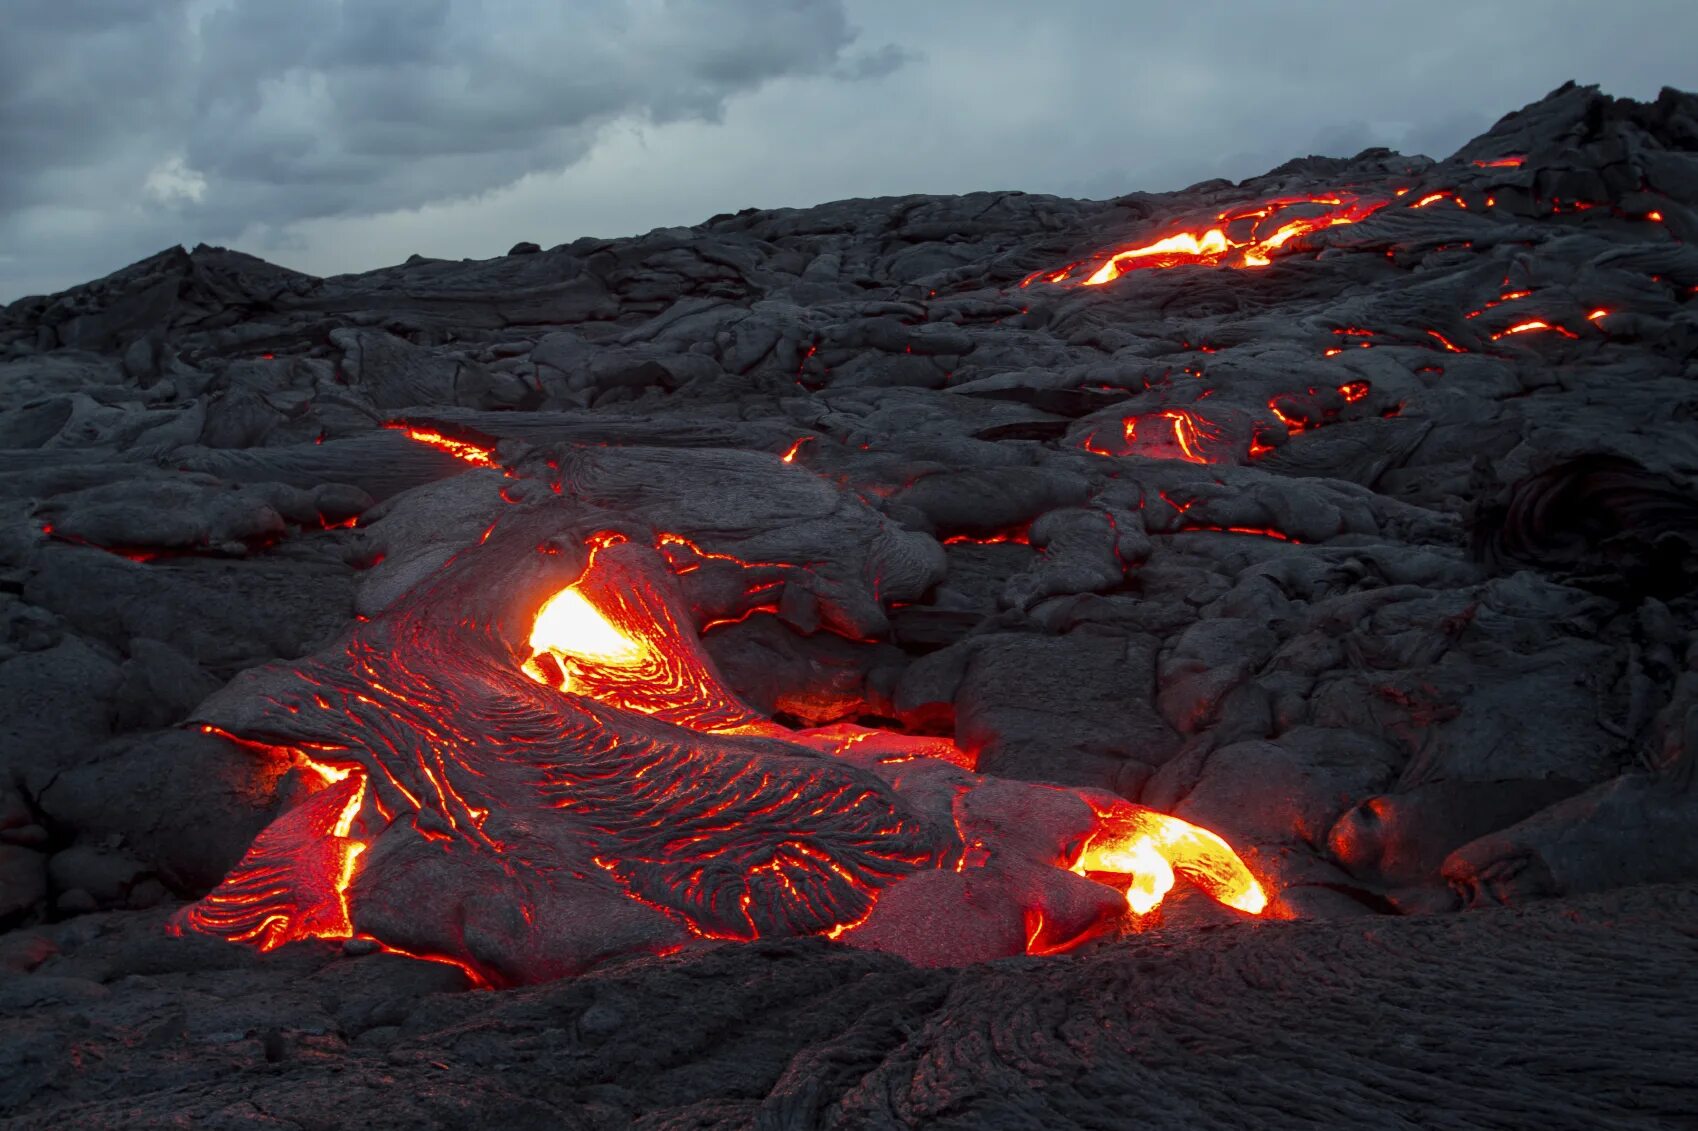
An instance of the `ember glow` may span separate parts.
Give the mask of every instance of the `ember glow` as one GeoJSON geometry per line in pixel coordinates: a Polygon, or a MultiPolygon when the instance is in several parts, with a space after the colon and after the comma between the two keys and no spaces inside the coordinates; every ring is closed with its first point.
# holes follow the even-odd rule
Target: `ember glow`
{"type": "Polygon", "coordinates": [[[1416,209],[1424,208],[1446,200],[1453,202],[1459,208],[1466,209],[1467,205],[1462,199],[1453,192],[1445,190],[1424,195],[1408,207],[1416,209]]]}
{"type": "MultiPolygon", "coordinates": [[[[1171,409],[1154,414],[1153,420],[1161,420],[1171,433],[1172,443],[1178,450],[1180,458],[1188,462],[1206,464],[1212,462],[1201,450],[1203,439],[1215,439],[1219,432],[1194,413],[1179,409],[1171,409]]],[[[1126,442],[1131,445],[1138,441],[1139,418],[1135,417],[1124,422],[1126,442]]]]}
{"type": "Polygon", "coordinates": [[[946,545],[972,544],[979,545],[1006,544],[1029,544],[1030,522],[1019,527],[995,532],[989,535],[977,536],[961,534],[946,537],[941,541],[946,545]]]}
{"type": "Polygon", "coordinates": [[[1384,207],[1387,202],[1365,202],[1345,192],[1322,196],[1281,198],[1243,209],[1218,214],[1214,225],[1198,230],[1176,232],[1141,245],[1113,252],[1083,279],[1073,277],[1078,263],[1056,270],[1037,272],[1021,281],[1022,288],[1034,282],[1094,286],[1109,283],[1134,270],[1171,267],[1189,264],[1246,268],[1269,266],[1272,254],[1295,238],[1330,227],[1356,223],[1384,207]],[[1302,207],[1319,210],[1281,223],[1283,213],[1302,207]]]}
{"type": "Polygon", "coordinates": [[[1276,541],[1300,544],[1297,540],[1277,529],[1256,527],[1189,524],[1179,528],[1175,533],[1226,533],[1256,536],[1276,541]]]}
{"type": "Polygon", "coordinates": [[[492,468],[502,466],[495,460],[493,450],[465,441],[456,439],[430,429],[417,428],[403,422],[390,422],[385,424],[386,428],[401,431],[411,440],[437,449],[475,466],[492,468]]]}
{"type": "Polygon", "coordinates": [[[1210,464],[1218,461],[1207,448],[1220,440],[1222,431],[1194,410],[1176,408],[1126,417],[1122,422],[1116,450],[1105,447],[1094,433],[1081,444],[1085,450],[1093,454],[1111,457],[1129,455],[1160,459],[1175,459],[1198,464],[1210,464]]]}
{"type": "Polygon", "coordinates": [[[1576,339],[1579,335],[1561,326],[1540,320],[1523,321],[1491,335],[1492,340],[1496,341],[1508,336],[1534,332],[1551,332],[1565,338],[1576,339]]]}
{"type": "MultiPolygon", "coordinates": [[[[506,567],[515,578],[571,556],[557,543],[526,536],[517,518],[471,549],[443,579],[372,621],[358,621],[341,652],[291,668],[271,702],[284,740],[239,735],[202,724],[261,757],[290,761],[312,780],[313,793],[268,827],[218,889],[173,917],[173,931],[196,930],[267,950],[298,940],[368,938],[387,950],[459,965],[477,984],[514,984],[575,974],[605,955],[598,916],[624,953],[672,953],[691,938],[749,939],[813,934],[908,954],[903,915],[942,896],[931,877],[991,869],[1020,880],[1007,907],[1030,954],[1062,951],[1110,927],[1114,908],[1148,915],[1179,878],[1231,908],[1258,915],[1268,899],[1242,862],[1216,834],[1107,794],[977,777],[971,756],[946,740],[844,724],[794,731],[760,716],[723,683],[671,591],[669,572],[712,555],[682,535],[657,535],[654,546],[608,532],[586,539],[577,578],[552,588],[505,636],[471,613],[442,613],[480,600],[469,582],[506,567]],[[1027,857],[1032,836],[1053,838],[1054,846],[1027,857]],[[660,551],[681,546],[695,552],[679,560],[660,551]]],[[[952,943],[943,937],[923,945],[947,962],[952,943]]]]}
{"type": "Polygon", "coordinates": [[[1503,292],[1498,299],[1485,302],[1481,308],[1466,313],[1465,317],[1469,319],[1477,318],[1487,310],[1503,304],[1529,297],[1534,293],[1530,290],[1517,290],[1503,292]]]}

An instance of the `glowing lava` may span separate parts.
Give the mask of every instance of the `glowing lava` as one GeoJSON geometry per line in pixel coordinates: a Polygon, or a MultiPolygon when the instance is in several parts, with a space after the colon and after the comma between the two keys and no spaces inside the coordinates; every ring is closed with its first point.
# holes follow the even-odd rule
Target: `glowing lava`
{"type": "Polygon", "coordinates": [[[1247,208],[1217,214],[1216,225],[1200,230],[1176,232],[1145,244],[1114,252],[1083,279],[1073,277],[1078,262],[1057,270],[1038,272],[1021,281],[1022,287],[1038,281],[1053,284],[1098,286],[1113,281],[1134,270],[1171,267],[1189,264],[1250,268],[1270,265],[1272,254],[1294,239],[1330,227],[1356,223],[1384,207],[1388,202],[1365,202],[1347,193],[1329,195],[1281,198],[1247,208]],[[1282,213],[1301,206],[1319,209],[1316,213],[1280,222],[1282,213]]]}
{"type": "Polygon", "coordinates": [[[1415,209],[1424,208],[1445,200],[1451,201],[1459,208],[1466,209],[1467,205],[1461,198],[1454,193],[1447,190],[1443,190],[1425,195],[1408,207],[1415,209]]]}
{"type": "Polygon", "coordinates": [[[1529,320],[1511,326],[1501,331],[1492,334],[1491,339],[1495,341],[1509,336],[1533,332],[1551,332],[1565,338],[1576,339],[1580,336],[1562,326],[1539,320],[1529,320]]]}
{"type": "Polygon", "coordinates": [[[1017,527],[979,536],[961,534],[944,537],[941,542],[946,545],[971,544],[981,545],[1008,544],[1029,545],[1030,522],[1017,527]]]}
{"type": "Polygon", "coordinates": [[[1250,914],[1260,914],[1268,905],[1265,891],[1228,844],[1210,831],[1168,815],[1128,805],[1097,812],[1101,825],[1072,867],[1079,875],[1095,872],[1132,876],[1132,882],[1126,893],[1129,906],[1137,914],[1147,914],[1159,905],[1174,883],[1174,872],[1182,874],[1219,903],[1250,914]]]}
{"type": "Polygon", "coordinates": [[[1471,319],[1478,317],[1486,310],[1506,303],[1520,300],[1531,296],[1533,292],[1529,289],[1503,292],[1498,299],[1486,302],[1481,308],[1468,312],[1464,317],[1471,319]]]}
{"type": "MultiPolygon", "coordinates": [[[[621,632],[574,587],[568,587],[548,600],[539,611],[529,641],[533,656],[524,669],[540,682],[553,682],[532,669],[540,656],[547,654],[569,665],[581,662],[626,668],[640,665],[646,650],[633,638],[621,632]]],[[[560,690],[575,690],[565,678],[554,685],[560,690]]]]}
{"type": "Polygon", "coordinates": [[[495,458],[493,449],[450,437],[437,431],[415,427],[404,422],[393,421],[385,423],[384,428],[401,431],[410,439],[442,451],[456,458],[475,466],[492,468],[501,466],[495,458]]]}
{"type": "Polygon", "coordinates": [[[1159,459],[1175,459],[1198,464],[1210,464],[1216,461],[1206,448],[1220,439],[1221,430],[1193,410],[1176,408],[1126,417],[1121,423],[1118,450],[1111,450],[1099,444],[1096,433],[1086,437],[1081,446],[1093,454],[1112,457],[1126,455],[1135,455],[1159,459]]]}
{"type": "Polygon", "coordinates": [[[369,939],[384,949],[459,965],[479,984],[516,984],[572,975],[617,955],[673,953],[691,940],[822,935],[933,965],[1064,950],[1111,927],[1129,909],[1147,915],[1179,878],[1248,915],[1262,912],[1267,897],[1243,863],[1217,835],[1105,793],[978,777],[969,755],[947,740],[842,724],[798,732],[761,717],[723,683],[677,599],[673,572],[719,558],[680,535],[593,534],[573,546],[522,508],[413,592],[372,619],[357,622],[337,648],[307,661],[270,667],[207,701],[198,724],[264,757],[288,759],[310,776],[313,792],[259,835],[242,861],[210,895],[174,916],[173,931],[196,930],[268,950],[297,939],[369,939]]]}

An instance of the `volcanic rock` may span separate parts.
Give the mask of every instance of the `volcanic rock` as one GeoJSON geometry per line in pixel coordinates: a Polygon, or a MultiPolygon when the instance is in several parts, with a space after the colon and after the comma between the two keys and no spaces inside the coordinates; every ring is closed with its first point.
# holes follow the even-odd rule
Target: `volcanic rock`
{"type": "MultiPolygon", "coordinates": [[[[1694,1067],[1677,1025],[1698,875],[1698,440],[1698,98],[1670,90],[1642,104],[1569,83],[1438,161],[1383,151],[1293,161],[1255,179],[1091,202],[1012,192],[882,198],[722,215],[695,226],[319,279],[218,247],[172,248],[92,283],[0,309],[0,929],[0,1005],[0,1116],[98,1127],[161,1120],[331,1122],[350,1109],[399,1124],[1059,1126],[1128,1119],[1127,1098],[1198,1125],[1384,1123],[1387,1079],[1441,1122],[1594,1125],[1686,1113],[1694,1067]],[[655,749],[657,770],[703,789],[731,758],[779,776],[805,766],[913,821],[914,858],[847,894],[747,793],[737,869],[660,851],[639,866],[588,839],[669,835],[690,821],[673,809],[603,827],[557,802],[626,784],[655,749]],[[706,680],[652,717],[570,693],[555,654],[528,649],[528,613],[602,552],[640,556],[624,594],[652,593],[706,680]],[[1086,865],[1079,839],[1114,806],[1147,807],[1205,826],[1241,853],[1289,923],[1254,923],[1177,887],[1147,916],[1086,865]],[[177,926],[235,871],[262,892],[317,875],[324,918],[265,955],[177,926]],[[483,751],[566,708],[597,721],[525,764],[470,776],[504,799],[470,824],[420,750],[483,751]],[[809,916],[789,893],[739,915],[699,894],[734,873],[774,894],[807,856],[843,918],[809,916]],[[285,839],[301,872],[253,870],[255,851],[285,839]],[[556,985],[470,994],[466,985],[571,974],[556,985]],[[482,820],[516,847],[466,849],[482,820]],[[517,896],[530,860],[546,860],[534,899],[517,896]],[[344,815],[356,767],[376,792],[344,815]],[[1491,1088],[1455,1083],[1458,1062],[1490,1074],[1491,1088]],[[435,648],[407,683],[409,646],[435,648]]],[[[827,789],[793,835],[836,827],[827,789]]]]}

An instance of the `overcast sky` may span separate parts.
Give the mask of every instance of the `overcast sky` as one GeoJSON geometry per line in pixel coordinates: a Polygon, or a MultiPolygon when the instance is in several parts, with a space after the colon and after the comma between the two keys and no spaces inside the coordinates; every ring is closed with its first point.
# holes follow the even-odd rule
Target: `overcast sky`
{"type": "Polygon", "coordinates": [[[424,256],[494,257],[522,239],[550,246],[585,235],[626,236],[749,206],[804,206],[844,197],[1012,189],[1095,197],[1255,175],[1295,155],[1348,155],[1373,144],[1442,157],[1497,119],[1573,77],[1617,95],[1651,98],[1662,85],[1698,90],[1698,3],[1693,0],[1354,0],[1188,0],[481,0],[0,0],[0,303],[90,280],[174,244],[221,243],[318,276],[364,270],[424,256]]]}

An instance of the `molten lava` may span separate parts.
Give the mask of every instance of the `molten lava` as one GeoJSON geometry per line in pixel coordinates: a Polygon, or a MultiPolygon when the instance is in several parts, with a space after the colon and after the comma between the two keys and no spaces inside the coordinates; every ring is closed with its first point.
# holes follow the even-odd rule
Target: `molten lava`
{"type": "Polygon", "coordinates": [[[1159,459],[1175,459],[1198,464],[1210,464],[1218,461],[1208,448],[1221,440],[1221,430],[1199,413],[1189,409],[1172,408],[1123,418],[1120,435],[1113,443],[1115,448],[1106,447],[1094,432],[1081,443],[1084,450],[1101,456],[1135,455],[1159,459]]]}
{"type": "Polygon", "coordinates": [[[1562,326],[1539,320],[1529,320],[1511,326],[1503,330],[1492,334],[1491,339],[1495,341],[1509,336],[1533,332],[1551,332],[1568,339],[1576,339],[1580,336],[1562,326]]]}
{"type": "Polygon", "coordinates": [[[514,984],[568,976],[617,954],[670,953],[693,938],[747,939],[817,934],[935,964],[1066,949],[1107,929],[1129,909],[1147,915],[1180,876],[1228,907],[1259,914],[1267,898],[1247,868],[1215,834],[1104,793],[982,778],[953,742],[842,724],[797,732],[761,717],[724,685],[673,595],[672,571],[711,555],[680,535],[659,535],[651,545],[606,532],[565,547],[517,512],[409,597],[353,629],[336,652],[263,673],[263,694],[234,690],[203,707],[202,729],[300,767],[313,792],[264,831],[222,884],[172,923],[269,950],[292,940],[368,938],[385,949],[460,965],[478,984],[514,984]],[[965,915],[1006,925],[969,938],[946,924],[965,915]],[[659,551],[690,548],[682,562],[659,551]]]}
{"type": "Polygon", "coordinates": [[[1109,283],[1133,270],[1171,267],[1189,264],[1246,268],[1269,266],[1272,254],[1294,239],[1330,227],[1360,222],[1390,202],[1365,202],[1347,192],[1321,196],[1280,198],[1244,209],[1217,214],[1216,225],[1199,231],[1179,231],[1145,244],[1114,252],[1083,279],[1072,277],[1079,262],[1057,270],[1036,272],[1021,282],[1022,288],[1034,282],[1091,286],[1109,283]],[[1303,206],[1318,210],[1312,214],[1282,221],[1282,214],[1303,206]]]}
{"type": "Polygon", "coordinates": [[[404,422],[394,421],[385,423],[384,428],[401,431],[410,439],[437,449],[474,466],[495,468],[501,466],[495,458],[493,449],[450,437],[434,430],[415,427],[404,422]]]}
{"type": "Polygon", "coordinates": [[[997,531],[987,535],[972,535],[960,534],[947,536],[941,540],[945,545],[974,544],[978,545],[1011,544],[1030,545],[1030,522],[1018,527],[997,531]]]}
{"type": "MultiPolygon", "coordinates": [[[[529,641],[534,656],[526,665],[526,671],[541,682],[552,682],[534,675],[532,668],[538,657],[546,653],[569,665],[582,660],[596,665],[630,668],[641,664],[646,650],[638,641],[621,632],[574,587],[568,587],[549,599],[539,611],[529,641]]],[[[555,686],[561,691],[576,690],[563,677],[555,686]]]]}
{"type": "Polygon", "coordinates": [[[1101,825],[1072,867],[1081,876],[1091,872],[1132,876],[1126,895],[1130,908],[1139,915],[1153,911],[1173,885],[1178,871],[1219,903],[1250,914],[1260,914],[1267,906],[1267,895],[1225,841],[1213,833],[1172,816],[1132,807],[1097,812],[1101,825]]]}

